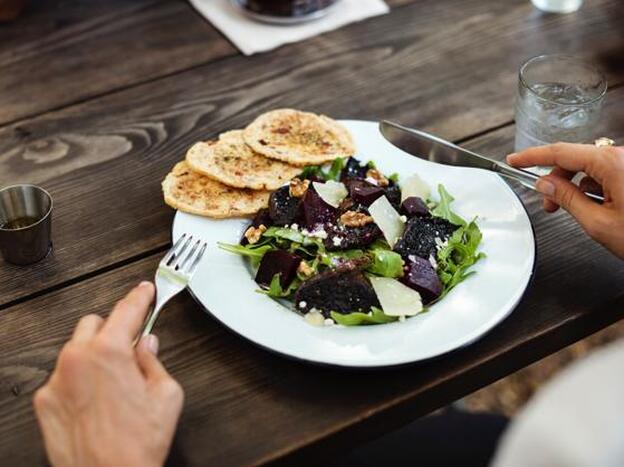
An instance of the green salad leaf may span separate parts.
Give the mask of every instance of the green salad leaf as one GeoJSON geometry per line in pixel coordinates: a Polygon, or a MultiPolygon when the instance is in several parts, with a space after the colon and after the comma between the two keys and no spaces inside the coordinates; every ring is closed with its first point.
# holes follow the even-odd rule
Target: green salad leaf
{"type": "Polygon", "coordinates": [[[346,165],[346,160],[343,158],[335,158],[327,172],[320,166],[307,166],[301,171],[300,177],[304,179],[317,178],[324,181],[334,180],[332,181],[339,181],[341,172],[346,165]]]}
{"type": "Polygon", "coordinates": [[[281,285],[280,278],[281,274],[279,273],[273,276],[272,280],[268,289],[259,289],[258,292],[263,293],[271,297],[276,298],[287,298],[294,294],[302,282],[296,277],[289,286],[284,290],[281,285]]]}
{"type": "Polygon", "coordinates": [[[249,244],[244,246],[237,244],[230,244],[218,242],[218,246],[223,250],[243,256],[249,257],[253,267],[257,267],[265,253],[272,250],[277,249],[275,246],[269,243],[259,244],[249,244]]]}
{"type": "Polygon", "coordinates": [[[399,174],[397,173],[393,173],[387,178],[391,181],[396,184],[399,182],[399,174]]]}
{"type": "Polygon", "coordinates": [[[448,240],[448,244],[441,249],[437,255],[438,270],[437,271],[444,288],[443,297],[447,293],[454,287],[474,273],[474,271],[468,271],[476,262],[485,257],[484,252],[477,252],[477,250],[482,238],[482,234],[475,220],[458,228],[448,240]]]}
{"type": "Polygon", "coordinates": [[[393,322],[398,320],[398,317],[386,315],[382,310],[376,307],[371,307],[371,313],[354,312],[347,314],[343,314],[332,311],[330,314],[336,323],[346,326],[368,325],[383,324],[393,322]]]}
{"type": "Polygon", "coordinates": [[[355,249],[350,250],[328,252],[320,257],[323,265],[330,267],[335,267],[338,263],[349,260],[361,258],[366,255],[363,250],[355,249]]]}
{"type": "Polygon", "coordinates": [[[439,183],[438,188],[438,192],[440,197],[440,201],[432,210],[432,215],[442,218],[447,220],[453,224],[460,226],[465,226],[466,222],[463,218],[458,215],[451,210],[450,206],[454,198],[448,193],[443,185],[439,183]]]}
{"type": "Polygon", "coordinates": [[[394,278],[402,277],[404,263],[400,255],[397,253],[388,249],[375,248],[369,251],[369,256],[372,260],[370,265],[366,267],[366,271],[383,277],[394,278]]]}

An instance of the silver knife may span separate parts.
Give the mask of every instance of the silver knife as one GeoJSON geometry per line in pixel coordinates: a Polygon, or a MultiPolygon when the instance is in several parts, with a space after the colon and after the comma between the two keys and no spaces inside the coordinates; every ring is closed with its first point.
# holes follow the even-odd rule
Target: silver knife
{"type": "MultiPolygon", "coordinates": [[[[435,136],[420,130],[409,128],[402,125],[384,120],[379,125],[380,131],[385,138],[395,146],[412,155],[433,162],[448,165],[489,170],[497,173],[502,176],[518,181],[527,187],[536,190],[535,183],[539,177],[531,172],[515,168],[503,162],[488,158],[468,150],[435,136]]],[[[586,192],[587,196],[599,202],[605,201],[602,196],[586,192]]]]}

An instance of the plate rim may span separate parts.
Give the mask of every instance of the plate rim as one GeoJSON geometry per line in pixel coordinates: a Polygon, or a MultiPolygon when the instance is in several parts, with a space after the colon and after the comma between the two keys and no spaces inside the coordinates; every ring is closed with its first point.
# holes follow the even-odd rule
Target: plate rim
{"type": "MultiPolygon", "coordinates": [[[[186,290],[203,311],[230,332],[242,338],[256,347],[291,361],[299,362],[318,367],[358,370],[376,370],[406,367],[432,361],[468,347],[486,336],[503,323],[524,299],[534,280],[537,264],[538,252],[535,228],[528,211],[519,194],[503,179],[499,175],[499,179],[507,190],[515,196],[523,210],[529,223],[532,241],[533,257],[531,268],[526,285],[518,298],[504,315],[500,318],[498,322],[482,333],[475,336],[471,339],[456,347],[440,353],[414,360],[395,363],[363,364],[350,364],[309,359],[284,352],[267,346],[248,337],[227,324],[212,312],[208,308],[197,296],[189,285],[186,290]]],[[[173,240],[173,234],[180,210],[176,210],[170,229],[170,239],[173,240]]],[[[354,122],[380,124],[372,120],[348,119],[338,119],[339,122],[354,122]]]]}

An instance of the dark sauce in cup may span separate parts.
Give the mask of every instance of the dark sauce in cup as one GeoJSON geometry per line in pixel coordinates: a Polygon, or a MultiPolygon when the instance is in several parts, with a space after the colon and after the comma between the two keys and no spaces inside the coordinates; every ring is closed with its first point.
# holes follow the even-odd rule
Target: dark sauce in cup
{"type": "Polygon", "coordinates": [[[338,0],[238,0],[239,4],[250,12],[256,14],[270,17],[293,18],[301,18],[316,14],[324,10],[334,4],[338,0]]]}

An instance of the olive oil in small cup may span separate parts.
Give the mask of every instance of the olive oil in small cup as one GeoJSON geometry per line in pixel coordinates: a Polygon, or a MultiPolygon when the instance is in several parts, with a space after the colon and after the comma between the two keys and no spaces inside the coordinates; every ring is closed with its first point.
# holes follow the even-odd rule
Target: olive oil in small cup
{"type": "Polygon", "coordinates": [[[6,187],[0,190],[0,252],[6,261],[18,265],[25,265],[34,263],[44,258],[52,248],[51,233],[52,198],[46,190],[34,185],[23,184],[6,187]]]}

